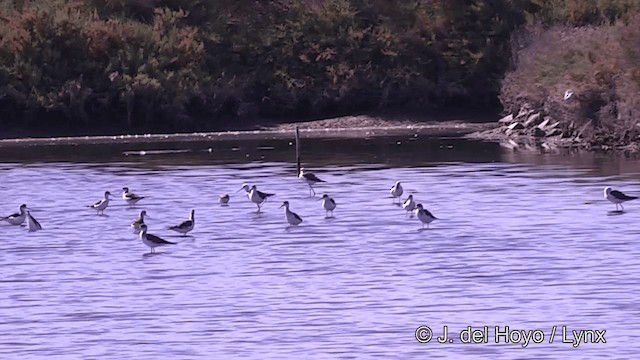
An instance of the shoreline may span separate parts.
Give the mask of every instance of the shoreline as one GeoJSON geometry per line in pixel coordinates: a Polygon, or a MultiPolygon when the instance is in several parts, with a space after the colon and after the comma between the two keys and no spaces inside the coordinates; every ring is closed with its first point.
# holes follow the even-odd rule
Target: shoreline
{"type": "Polygon", "coordinates": [[[498,126],[498,122],[472,122],[460,120],[432,121],[424,122],[412,120],[385,120],[381,118],[366,116],[350,116],[338,118],[281,124],[274,126],[259,126],[253,130],[181,133],[167,134],[134,134],[91,136],[40,137],[29,137],[5,139],[0,139],[0,148],[67,145],[92,145],[117,143],[124,144],[174,142],[175,141],[187,142],[208,141],[252,140],[269,139],[273,140],[284,139],[293,139],[295,128],[299,127],[301,138],[362,138],[392,136],[417,135],[436,137],[460,137],[492,129],[498,126]]]}

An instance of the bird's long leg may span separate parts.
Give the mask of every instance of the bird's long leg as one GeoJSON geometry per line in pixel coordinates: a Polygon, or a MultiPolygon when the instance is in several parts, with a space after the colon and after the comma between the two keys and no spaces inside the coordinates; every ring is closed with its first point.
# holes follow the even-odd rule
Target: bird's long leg
{"type": "Polygon", "coordinates": [[[621,202],[620,204],[621,210],[624,211],[624,208],[621,202]]]}

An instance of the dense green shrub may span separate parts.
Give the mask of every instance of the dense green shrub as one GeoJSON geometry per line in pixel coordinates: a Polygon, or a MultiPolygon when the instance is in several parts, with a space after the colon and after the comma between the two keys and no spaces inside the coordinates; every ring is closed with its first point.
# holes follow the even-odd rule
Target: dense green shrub
{"type": "MultiPolygon", "coordinates": [[[[341,0],[276,0],[267,2],[247,0],[0,0],[0,107],[0,123],[10,118],[27,127],[35,123],[84,129],[109,128],[119,132],[131,129],[212,129],[249,117],[322,116],[407,104],[431,108],[453,106],[495,107],[502,79],[512,60],[512,34],[524,23],[598,24],[621,19],[629,21],[628,13],[639,10],[635,0],[594,1],[590,0],[341,0]]],[[[551,67],[548,79],[563,69],[551,67]]]]}

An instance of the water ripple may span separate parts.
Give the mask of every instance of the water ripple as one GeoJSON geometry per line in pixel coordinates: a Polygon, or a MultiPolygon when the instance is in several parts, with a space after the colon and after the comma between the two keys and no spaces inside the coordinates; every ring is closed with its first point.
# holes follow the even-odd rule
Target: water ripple
{"type": "Polygon", "coordinates": [[[315,359],[432,358],[473,359],[480,357],[556,359],[629,358],[637,352],[640,288],[636,220],[639,204],[630,203],[622,216],[606,216],[613,206],[600,198],[605,184],[633,191],[638,189],[636,175],[601,173],[588,166],[567,167],[545,159],[541,164],[452,160],[391,168],[383,164],[331,165],[314,169],[327,182],[316,187],[319,193],[330,193],[338,203],[334,218],[325,218],[317,198],[309,198],[307,186],[295,178],[295,167],[285,162],[162,164],[161,158],[186,154],[157,154],[148,164],[138,161],[103,163],[2,163],[1,211],[9,215],[23,202],[29,204],[45,230],[30,234],[26,228],[0,224],[0,264],[0,355],[4,358],[92,358],[109,359],[196,358],[315,359]],[[419,344],[414,338],[414,329],[423,324],[457,333],[469,326],[509,326],[515,329],[542,329],[547,337],[554,325],[566,325],[576,329],[607,329],[607,344],[585,344],[574,350],[570,344],[500,344],[461,345],[419,344]],[[397,180],[403,181],[405,190],[441,219],[425,230],[389,199],[388,189],[397,180]],[[148,211],[150,232],[178,242],[177,246],[161,248],[152,257],[128,225],[142,208],[148,211]],[[105,190],[116,191],[125,185],[148,197],[134,210],[115,199],[102,218],[86,206],[99,199],[105,190]],[[243,192],[235,193],[243,182],[257,185],[264,191],[277,193],[258,214],[243,192]],[[187,237],[178,236],[166,228],[188,217],[190,208],[196,209],[196,229],[187,237]],[[304,220],[300,227],[287,230],[280,203],[286,199],[304,220]],[[230,207],[218,206],[217,195],[231,193],[230,207]]]}

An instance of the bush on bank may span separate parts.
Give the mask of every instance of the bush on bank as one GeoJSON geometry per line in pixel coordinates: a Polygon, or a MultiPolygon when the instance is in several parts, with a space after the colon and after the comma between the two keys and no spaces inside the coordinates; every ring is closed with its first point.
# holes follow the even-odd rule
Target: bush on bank
{"type": "MultiPolygon", "coordinates": [[[[43,127],[64,132],[128,131],[203,130],[237,126],[245,118],[317,117],[403,105],[437,108],[457,107],[494,108],[502,102],[507,110],[524,97],[539,102],[545,88],[566,87],[567,67],[562,53],[572,47],[557,43],[561,48],[544,49],[550,54],[530,54],[532,47],[520,47],[519,38],[550,43],[560,24],[571,34],[575,26],[596,26],[620,32],[603,37],[633,36],[631,26],[640,4],[634,0],[318,0],[51,0],[0,0],[0,125],[32,129],[43,127]],[[548,35],[524,35],[523,27],[537,25],[553,28],[548,35]]],[[[565,61],[571,63],[597,56],[598,69],[581,75],[572,70],[572,87],[604,91],[607,82],[633,55],[612,68],[605,64],[605,53],[590,52],[570,43],[577,52],[565,61]]],[[[634,77],[632,67],[616,78],[617,91],[629,91],[619,82],[634,77]]],[[[634,102],[625,98],[624,113],[634,102]]]]}
{"type": "Polygon", "coordinates": [[[17,122],[22,126],[46,125],[53,128],[94,128],[103,126],[125,129],[182,129],[213,128],[246,117],[318,116],[406,104],[435,107],[461,103],[483,107],[496,106],[501,77],[509,61],[508,40],[513,29],[524,22],[524,17],[512,1],[406,0],[391,2],[383,0],[270,1],[188,0],[41,0],[17,2],[2,0],[0,4],[0,109],[4,125],[17,122]]]}
{"type": "Polygon", "coordinates": [[[606,18],[598,18],[598,26],[588,25],[578,27],[557,24],[547,28],[540,26],[531,26],[521,33],[514,43],[516,48],[515,67],[507,73],[503,82],[500,98],[506,113],[518,114],[525,105],[546,115],[554,121],[559,121],[563,137],[574,138],[592,147],[605,148],[635,144],[640,138],[640,127],[637,120],[640,113],[640,37],[640,15],[637,10],[640,3],[634,3],[636,7],[626,12],[626,16],[606,18]],[[565,98],[567,90],[574,95],[565,98]]]}

